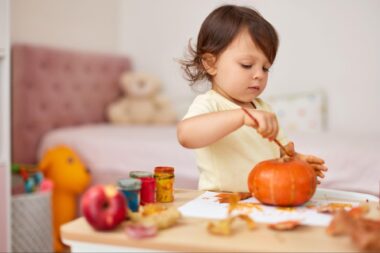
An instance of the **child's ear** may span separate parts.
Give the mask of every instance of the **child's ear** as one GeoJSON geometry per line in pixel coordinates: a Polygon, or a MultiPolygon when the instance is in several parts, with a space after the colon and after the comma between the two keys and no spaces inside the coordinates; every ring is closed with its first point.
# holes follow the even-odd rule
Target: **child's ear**
{"type": "Polygon", "coordinates": [[[203,66],[208,74],[212,76],[216,75],[216,58],[213,54],[209,53],[206,53],[202,55],[202,62],[203,66]]]}

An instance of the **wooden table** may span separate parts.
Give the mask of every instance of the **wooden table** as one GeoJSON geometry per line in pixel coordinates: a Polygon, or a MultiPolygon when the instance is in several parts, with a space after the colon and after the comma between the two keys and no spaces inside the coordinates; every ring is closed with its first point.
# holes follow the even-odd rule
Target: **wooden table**
{"type": "MultiPolygon", "coordinates": [[[[124,252],[129,251],[133,252],[156,251],[186,251],[190,252],[201,251],[241,252],[264,251],[291,252],[356,252],[358,251],[351,242],[349,237],[345,236],[341,237],[332,237],[326,234],[325,227],[302,226],[292,231],[274,231],[267,228],[265,224],[259,224],[255,230],[249,231],[243,223],[236,224],[238,231],[231,236],[216,236],[208,233],[206,228],[209,220],[189,217],[183,217],[177,225],[169,229],[160,231],[156,237],[139,240],[134,240],[127,237],[123,230],[123,224],[113,231],[105,232],[95,231],[82,217],[61,226],[61,234],[63,242],[71,247],[71,252],[124,252]],[[245,227],[239,229],[240,225],[245,227]]],[[[191,190],[179,189],[175,191],[175,201],[173,205],[180,206],[203,193],[201,191],[191,190]]],[[[380,217],[380,213],[375,202],[370,202],[371,210],[370,216],[380,217]]]]}

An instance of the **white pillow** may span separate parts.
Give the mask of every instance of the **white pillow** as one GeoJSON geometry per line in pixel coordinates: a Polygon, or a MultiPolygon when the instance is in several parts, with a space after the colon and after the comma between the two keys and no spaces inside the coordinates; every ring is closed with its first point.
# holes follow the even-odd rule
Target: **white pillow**
{"type": "Polygon", "coordinates": [[[308,132],[321,132],[325,130],[327,124],[326,120],[327,112],[326,97],[323,91],[318,90],[318,91],[309,92],[294,94],[282,95],[270,97],[266,99],[276,114],[278,118],[280,125],[285,132],[293,131],[308,132]]]}

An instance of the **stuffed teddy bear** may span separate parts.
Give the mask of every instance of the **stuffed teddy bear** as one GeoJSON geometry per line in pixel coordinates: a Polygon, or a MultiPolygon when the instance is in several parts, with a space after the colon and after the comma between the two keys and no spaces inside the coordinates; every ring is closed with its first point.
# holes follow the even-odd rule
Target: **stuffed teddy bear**
{"type": "Polygon", "coordinates": [[[125,96],[110,104],[107,110],[107,115],[110,122],[122,124],[126,123],[131,124],[171,124],[176,122],[176,114],[167,98],[160,94],[161,83],[160,80],[153,76],[145,73],[127,72],[120,77],[120,84],[125,96]]]}
{"type": "Polygon", "coordinates": [[[52,203],[53,211],[53,239],[55,252],[62,252],[65,248],[60,239],[60,226],[76,218],[77,208],[77,201],[76,197],[83,192],[90,182],[90,174],[75,152],[68,147],[63,145],[54,147],[46,151],[39,163],[38,168],[44,173],[45,177],[53,181],[52,203]]]}

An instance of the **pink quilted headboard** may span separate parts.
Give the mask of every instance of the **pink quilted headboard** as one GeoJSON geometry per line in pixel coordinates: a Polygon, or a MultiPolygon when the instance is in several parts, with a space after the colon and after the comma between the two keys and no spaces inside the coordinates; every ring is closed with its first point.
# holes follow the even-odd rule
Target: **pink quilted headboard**
{"type": "Polygon", "coordinates": [[[109,55],[89,52],[79,52],[71,50],[49,48],[40,46],[21,44],[14,44],[12,50],[12,161],[20,163],[35,163],[37,147],[42,136],[50,130],[61,127],[100,122],[104,122],[106,118],[105,111],[108,104],[119,96],[121,92],[118,82],[119,77],[122,72],[132,69],[130,61],[126,56],[109,55]]]}

